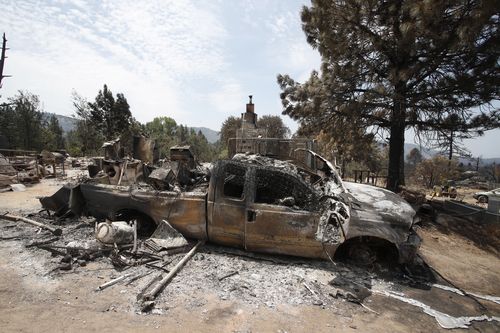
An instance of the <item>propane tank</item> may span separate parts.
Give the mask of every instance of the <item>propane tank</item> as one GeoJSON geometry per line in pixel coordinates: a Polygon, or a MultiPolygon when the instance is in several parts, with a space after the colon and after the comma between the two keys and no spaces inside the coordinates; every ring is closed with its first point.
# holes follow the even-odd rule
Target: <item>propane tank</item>
{"type": "Polygon", "coordinates": [[[96,231],[96,238],[101,242],[107,244],[129,244],[133,242],[134,238],[134,228],[124,221],[109,221],[98,224],[96,231]]]}

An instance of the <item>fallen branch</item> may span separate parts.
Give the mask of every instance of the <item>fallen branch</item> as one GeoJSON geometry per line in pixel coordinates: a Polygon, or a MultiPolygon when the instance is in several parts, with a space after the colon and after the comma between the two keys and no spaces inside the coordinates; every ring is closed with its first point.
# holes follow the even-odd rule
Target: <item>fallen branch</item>
{"type": "Polygon", "coordinates": [[[200,240],[181,260],[170,272],[167,276],[162,279],[154,288],[143,297],[144,300],[150,301],[154,300],[157,295],[170,281],[176,274],[195,253],[198,249],[204,242],[203,240],[200,240]]]}
{"type": "Polygon", "coordinates": [[[127,283],[125,285],[127,286],[131,284],[131,283],[148,275],[154,272],[152,271],[151,271],[144,273],[140,273],[135,276],[131,277],[127,283]]]}
{"type": "Polygon", "coordinates": [[[99,286],[97,290],[95,291],[100,291],[121,281],[132,275],[132,273],[128,273],[130,274],[126,274],[112,280],[99,286]]]}
{"type": "Polygon", "coordinates": [[[18,235],[16,236],[12,236],[0,237],[0,240],[15,240],[23,238],[23,236],[22,235],[18,235]]]}
{"type": "Polygon", "coordinates": [[[46,249],[57,249],[75,251],[84,251],[89,253],[100,252],[108,252],[113,250],[113,248],[87,248],[79,246],[60,246],[47,244],[47,245],[41,244],[43,245],[35,245],[35,246],[46,249]]]}
{"type": "Polygon", "coordinates": [[[58,236],[62,235],[62,229],[53,227],[24,217],[13,215],[6,213],[7,214],[0,215],[0,218],[10,221],[14,221],[15,222],[20,221],[37,226],[44,229],[51,231],[54,235],[58,236]]]}
{"type": "Polygon", "coordinates": [[[61,251],[60,250],[49,245],[38,245],[39,248],[50,252],[53,256],[57,255],[64,256],[68,253],[61,251]]]}
{"type": "Polygon", "coordinates": [[[60,239],[58,238],[60,237],[54,237],[52,238],[39,241],[35,241],[31,243],[26,245],[25,247],[28,248],[36,246],[45,245],[50,244],[60,239]]]}
{"type": "Polygon", "coordinates": [[[304,281],[303,283],[304,287],[314,296],[316,296],[316,294],[304,281]]]}
{"type": "Polygon", "coordinates": [[[144,294],[151,285],[157,281],[161,280],[162,278],[162,273],[159,273],[159,274],[149,281],[141,290],[138,294],[137,296],[137,300],[141,300],[142,299],[144,294]]]}
{"type": "Polygon", "coordinates": [[[221,281],[227,278],[235,275],[239,273],[238,271],[234,271],[232,272],[231,272],[219,278],[219,281],[221,281]]]}
{"type": "Polygon", "coordinates": [[[358,303],[358,304],[369,311],[374,313],[378,315],[379,315],[381,314],[372,309],[367,306],[361,302],[358,303]]]}

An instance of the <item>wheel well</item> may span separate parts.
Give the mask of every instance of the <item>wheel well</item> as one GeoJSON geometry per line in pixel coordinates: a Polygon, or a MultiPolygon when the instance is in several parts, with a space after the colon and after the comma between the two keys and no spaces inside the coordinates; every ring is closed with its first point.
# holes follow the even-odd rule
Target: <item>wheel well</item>
{"type": "Polygon", "coordinates": [[[113,219],[116,220],[127,221],[137,220],[137,230],[138,236],[143,237],[150,237],[156,229],[157,226],[155,222],[151,217],[144,213],[140,211],[131,209],[123,209],[118,211],[113,214],[113,219]]]}
{"type": "Polygon", "coordinates": [[[374,250],[378,260],[389,262],[397,262],[399,256],[399,252],[395,244],[387,240],[381,238],[370,236],[360,236],[349,239],[343,243],[338,248],[335,253],[335,259],[340,260],[349,259],[349,254],[354,247],[359,246],[368,246],[369,248],[374,250]]]}
{"type": "Polygon", "coordinates": [[[477,200],[480,202],[482,202],[487,203],[489,198],[487,197],[489,196],[482,194],[484,195],[479,195],[477,200]]]}

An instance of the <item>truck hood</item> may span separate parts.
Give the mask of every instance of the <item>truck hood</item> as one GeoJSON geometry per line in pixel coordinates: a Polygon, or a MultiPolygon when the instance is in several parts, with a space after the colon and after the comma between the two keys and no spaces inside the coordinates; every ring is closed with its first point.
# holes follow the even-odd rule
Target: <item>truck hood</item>
{"type": "Polygon", "coordinates": [[[397,225],[406,229],[410,229],[413,223],[413,218],[416,213],[412,207],[403,199],[393,192],[373,186],[359,183],[343,182],[351,202],[351,209],[355,211],[360,218],[373,221],[382,222],[382,221],[397,225]]]}

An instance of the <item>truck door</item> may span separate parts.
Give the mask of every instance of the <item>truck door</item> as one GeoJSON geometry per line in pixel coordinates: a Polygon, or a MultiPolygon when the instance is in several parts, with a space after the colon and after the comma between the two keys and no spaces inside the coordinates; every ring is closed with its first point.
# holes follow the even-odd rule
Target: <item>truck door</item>
{"type": "Polygon", "coordinates": [[[209,240],[216,243],[229,246],[244,247],[244,231],[247,195],[245,193],[247,167],[242,164],[229,161],[222,161],[214,168],[209,189],[209,193],[207,205],[208,228],[207,228],[209,240]]]}
{"type": "Polygon", "coordinates": [[[249,184],[253,184],[252,193],[247,195],[249,197],[245,225],[245,249],[253,251],[312,257],[321,257],[323,253],[322,243],[315,238],[320,216],[313,208],[317,197],[314,191],[297,176],[281,171],[262,168],[252,168],[249,173],[249,184]]]}

